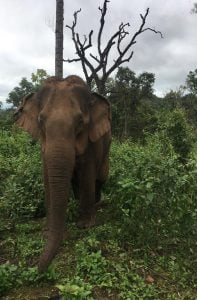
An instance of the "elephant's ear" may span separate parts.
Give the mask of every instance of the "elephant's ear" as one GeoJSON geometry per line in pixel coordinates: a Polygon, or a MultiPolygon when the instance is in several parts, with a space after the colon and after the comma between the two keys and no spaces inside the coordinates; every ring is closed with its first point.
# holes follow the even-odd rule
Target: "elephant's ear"
{"type": "Polygon", "coordinates": [[[100,95],[96,93],[92,93],[92,99],[90,107],[90,116],[89,135],[89,139],[93,142],[97,141],[100,138],[106,133],[111,131],[111,113],[110,104],[107,99],[100,95]]]}
{"type": "Polygon", "coordinates": [[[35,139],[39,138],[40,133],[38,119],[39,109],[38,100],[35,93],[28,94],[30,95],[25,96],[22,102],[22,103],[15,113],[15,116],[16,124],[32,135],[32,137],[37,138],[35,139]]]}

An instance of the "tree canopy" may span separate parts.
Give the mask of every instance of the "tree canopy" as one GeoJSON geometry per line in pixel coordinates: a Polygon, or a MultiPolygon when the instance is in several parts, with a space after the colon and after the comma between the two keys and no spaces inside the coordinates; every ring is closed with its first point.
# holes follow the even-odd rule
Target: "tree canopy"
{"type": "Polygon", "coordinates": [[[196,96],[197,96],[197,69],[193,70],[195,71],[190,71],[188,75],[187,74],[186,83],[186,87],[190,92],[196,96]]]}
{"type": "Polygon", "coordinates": [[[19,83],[19,85],[13,88],[13,89],[8,95],[8,99],[7,97],[6,102],[11,104],[14,106],[12,107],[17,107],[20,103],[23,97],[29,93],[37,91],[43,81],[44,80],[49,76],[45,70],[41,69],[37,69],[36,73],[33,73],[31,74],[31,78],[30,82],[27,78],[23,77],[19,83]]]}

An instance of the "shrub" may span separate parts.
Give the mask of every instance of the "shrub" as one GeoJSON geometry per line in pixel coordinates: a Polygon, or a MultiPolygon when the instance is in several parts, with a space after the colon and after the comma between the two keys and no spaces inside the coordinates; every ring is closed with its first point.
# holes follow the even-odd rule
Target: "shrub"
{"type": "Polygon", "coordinates": [[[111,157],[111,174],[106,191],[110,196],[116,215],[121,227],[120,234],[121,238],[129,240],[141,245],[149,243],[158,244],[164,239],[173,239],[178,241],[181,236],[188,237],[194,235],[196,228],[195,224],[196,222],[197,210],[195,198],[197,191],[197,181],[196,162],[191,160],[186,167],[180,163],[171,143],[165,144],[158,133],[147,140],[147,145],[143,147],[132,143],[128,141],[122,144],[114,142],[112,146],[111,157]]]}
{"type": "MultiPolygon", "coordinates": [[[[13,220],[20,220],[28,218],[32,218],[41,216],[45,213],[44,200],[44,192],[42,174],[42,164],[40,156],[40,148],[39,144],[32,140],[30,136],[14,128],[12,131],[0,131],[0,147],[1,151],[0,156],[0,214],[3,214],[13,220]]],[[[70,200],[67,211],[67,220],[71,222],[77,217],[78,202],[74,201],[72,193],[70,195],[70,200]]]]}
{"type": "Polygon", "coordinates": [[[17,219],[33,217],[43,214],[44,207],[43,200],[44,196],[41,169],[41,164],[39,151],[39,147],[30,137],[23,133],[19,132],[12,133],[8,132],[2,132],[0,146],[1,150],[0,163],[0,172],[2,181],[0,187],[0,202],[1,210],[4,214],[13,219],[17,219]]]}
{"type": "Polygon", "coordinates": [[[163,133],[169,140],[173,147],[175,152],[178,156],[181,162],[182,162],[186,163],[189,157],[192,148],[193,140],[192,133],[192,129],[190,125],[188,124],[184,111],[181,109],[176,109],[172,111],[165,113],[164,112],[160,114],[158,123],[158,131],[163,131],[163,133]]]}
{"type": "Polygon", "coordinates": [[[13,111],[12,109],[2,110],[0,108],[0,128],[6,130],[10,130],[12,128],[14,120],[13,117],[13,111]]]}
{"type": "Polygon", "coordinates": [[[52,268],[48,269],[45,273],[40,273],[36,267],[31,267],[27,268],[23,266],[19,266],[7,263],[5,264],[0,265],[0,296],[4,295],[7,291],[13,288],[19,287],[25,284],[28,285],[34,285],[34,287],[36,283],[42,282],[54,281],[57,277],[57,276],[52,268]]]}

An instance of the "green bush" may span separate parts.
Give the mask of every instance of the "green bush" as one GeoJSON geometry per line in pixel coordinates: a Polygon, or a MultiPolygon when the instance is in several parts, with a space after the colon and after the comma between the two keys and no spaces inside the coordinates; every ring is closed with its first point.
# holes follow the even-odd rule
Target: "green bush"
{"type": "MultiPolygon", "coordinates": [[[[190,293],[185,294],[183,289],[190,288],[195,289],[195,268],[192,264],[195,252],[195,243],[197,211],[196,201],[197,189],[197,154],[195,149],[188,153],[184,165],[180,160],[181,155],[175,147],[176,129],[172,134],[169,128],[173,127],[174,115],[165,116],[161,125],[153,135],[147,135],[143,146],[131,141],[120,142],[113,140],[110,157],[111,163],[110,176],[104,191],[106,201],[110,201],[110,205],[99,212],[98,216],[105,224],[83,232],[79,231],[75,227],[69,226],[72,236],[65,243],[56,260],[60,267],[56,275],[52,269],[42,275],[38,273],[36,268],[28,268],[24,265],[31,263],[40,253],[43,243],[39,234],[42,226],[42,221],[20,222],[27,218],[32,218],[40,214],[43,209],[43,188],[39,145],[34,142],[29,136],[15,129],[11,131],[1,131],[0,136],[0,218],[0,229],[3,234],[3,238],[0,242],[0,246],[3,250],[2,259],[9,262],[0,266],[0,295],[4,294],[11,289],[27,285],[39,285],[57,278],[56,285],[60,292],[62,299],[92,299],[97,295],[101,297],[118,297],[122,299],[167,299],[167,293],[171,299],[176,299],[178,289],[182,297],[190,293]],[[5,217],[15,221],[13,227],[6,226],[5,217]],[[146,280],[149,273],[155,281],[151,283],[146,280]]],[[[77,204],[72,198],[68,208],[68,222],[72,222],[76,218],[77,204]]],[[[185,130],[186,139],[190,132],[185,130]]]]}
{"type": "Polygon", "coordinates": [[[193,139],[192,128],[187,121],[186,116],[183,110],[181,109],[174,109],[173,111],[169,112],[170,111],[160,113],[158,123],[158,132],[162,131],[166,138],[169,138],[169,140],[172,145],[175,152],[178,156],[181,162],[186,163],[189,158],[190,153],[192,149],[193,141],[193,139]]]}
{"type": "Polygon", "coordinates": [[[186,166],[182,165],[178,159],[178,155],[174,152],[173,147],[170,143],[165,143],[161,133],[148,138],[146,146],[141,146],[127,142],[121,144],[115,141],[112,145],[111,158],[111,174],[106,191],[110,196],[112,204],[121,228],[120,235],[122,239],[129,240],[141,245],[151,243],[157,246],[163,239],[173,239],[176,243],[181,236],[188,237],[195,235],[196,227],[197,207],[196,205],[197,183],[196,161],[190,160],[186,166]]]}
{"type": "Polygon", "coordinates": [[[39,146],[28,136],[25,133],[17,132],[2,131],[0,139],[0,146],[1,150],[0,161],[0,172],[1,176],[0,193],[0,207],[3,214],[12,219],[19,219],[33,217],[42,215],[44,210],[44,196],[42,179],[41,164],[39,146]]]}
{"type": "MultiPolygon", "coordinates": [[[[145,240],[156,240],[160,235],[173,236],[193,232],[194,228],[194,221],[196,216],[195,195],[197,191],[196,182],[195,160],[190,159],[187,164],[181,164],[179,160],[180,157],[188,159],[191,146],[190,133],[187,129],[187,124],[181,121],[184,117],[181,111],[177,110],[170,114],[167,119],[154,135],[148,135],[145,146],[140,145],[129,142],[119,143],[114,141],[112,144],[111,159],[111,174],[106,188],[106,192],[111,198],[118,213],[120,219],[124,220],[123,225],[129,228],[126,232],[130,230],[133,237],[143,240],[141,234],[143,234],[145,240]],[[178,134],[186,137],[181,140],[183,148],[179,148],[178,143],[179,139],[175,139],[178,134]]],[[[0,158],[0,212],[15,220],[16,219],[28,218],[42,215],[44,211],[44,196],[39,145],[34,142],[28,135],[14,129],[11,131],[2,131],[0,138],[0,147],[1,151],[0,158]]],[[[68,217],[68,220],[72,220],[76,213],[77,204],[71,200],[68,217]]]]}
{"type": "Polygon", "coordinates": [[[0,128],[6,130],[10,130],[12,127],[14,122],[13,113],[13,109],[1,110],[0,108],[0,128]]]}
{"type": "Polygon", "coordinates": [[[13,158],[13,164],[16,166],[15,171],[6,181],[6,186],[4,194],[2,200],[9,216],[13,219],[18,219],[26,217],[34,217],[43,214],[44,204],[43,187],[41,175],[41,171],[39,159],[37,153],[32,153],[30,158],[25,155],[21,154],[15,161],[13,158]]]}
{"type": "MultiPolygon", "coordinates": [[[[42,175],[42,164],[40,154],[40,148],[39,143],[37,143],[27,134],[13,127],[12,131],[1,130],[0,135],[0,150],[1,148],[0,157],[0,214],[4,215],[13,220],[20,220],[28,218],[32,218],[41,216],[45,213],[44,200],[44,191],[42,175]]],[[[78,202],[74,201],[72,193],[70,195],[70,200],[67,211],[67,220],[71,222],[77,217],[78,202]]]]}

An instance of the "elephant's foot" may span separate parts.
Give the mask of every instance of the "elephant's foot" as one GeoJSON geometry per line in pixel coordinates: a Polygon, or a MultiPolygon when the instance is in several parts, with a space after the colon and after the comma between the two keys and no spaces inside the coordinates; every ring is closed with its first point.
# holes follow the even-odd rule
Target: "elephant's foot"
{"type": "Polygon", "coordinates": [[[78,228],[83,229],[94,227],[96,224],[96,215],[94,215],[96,214],[92,215],[89,217],[85,216],[87,217],[82,216],[84,217],[80,217],[77,223],[78,228]]]}

